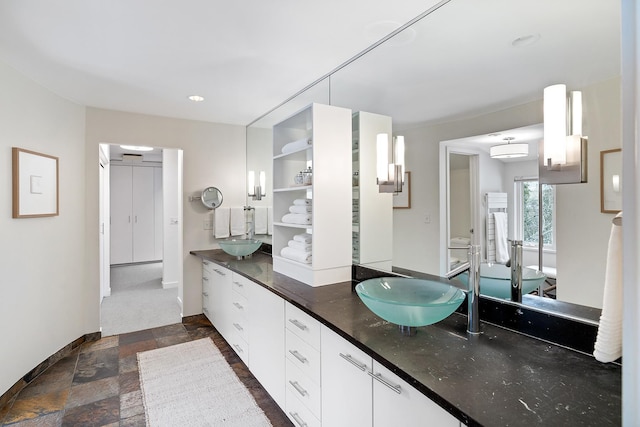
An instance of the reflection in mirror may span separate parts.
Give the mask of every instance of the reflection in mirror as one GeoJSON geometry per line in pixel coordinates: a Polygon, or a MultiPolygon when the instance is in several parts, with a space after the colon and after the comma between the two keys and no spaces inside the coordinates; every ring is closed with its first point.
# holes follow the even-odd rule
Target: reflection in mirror
{"type": "MultiPolygon", "coordinates": [[[[588,183],[555,187],[556,227],[555,245],[558,288],[557,300],[601,308],[607,243],[612,215],[600,213],[599,170],[599,151],[621,147],[620,57],[620,2],[583,2],[579,0],[564,0],[561,7],[554,1],[533,2],[521,0],[456,0],[448,3],[389,40],[331,75],[330,97],[310,97],[300,107],[314,101],[390,116],[393,120],[393,132],[404,134],[406,147],[407,169],[411,171],[412,189],[411,209],[396,209],[393,213],[393,266],[426,273],[442,274],[448,263],[447,252],[441,249],[452,237],[447,223],[446,200],[442,200],[440,187],[446,180],[446,157],[440,149],[440,142],[530,126],[542,123],[542,90],[550,84],[565,83],[570,90],[582,90],[584,106],[584,133],[589,139],[589,167],[592,177],[588,183]]],[[[514,176],[535,176],[536,171],[512,170],[509,178],[496,178],[495,185],[477,184],[478,212],[483,213],[482,194],[492,191],[513,193],[514,176]]],[[[299,109],[282,107],[252,124],[246,133],[251,140],[254,130],[267,132],[263,140],[270,141],[270,126],[299,109]]],[[[473,215],[475,238],[483,241],[481,215],[473,215]]],[[[489,170],[491,163],[488,153],[478,155],[478,170],[489,170]]],[[[499,169],[520,169],[516,166],[493,165],[499,169]]],[[[509,232],[514,233],[514,219],[509,218],[509,232]]],[[[545,252],[544,264],[552,258],[545,252]]],[[[361,211],[359,215],[371,215],[376,213],[361,211]]]]}
{"type": "Polygon", "coordinates": [[[214,187],[208,187],[203,190],[201,197],[201,200],[204,206],[210,209],[216,209],[222,204],[223,200],[223,196],[221,192],[218,188],[214,187]]]}

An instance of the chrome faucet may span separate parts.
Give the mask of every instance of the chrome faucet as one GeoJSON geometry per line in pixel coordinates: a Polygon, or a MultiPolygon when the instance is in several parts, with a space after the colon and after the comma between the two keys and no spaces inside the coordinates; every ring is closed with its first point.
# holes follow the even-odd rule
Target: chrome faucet
{"type": "Polygon", "coordinates": [[[245,217],[245,221],[246,239],[253,239],[255,231],[255,211],[254,207],[249,206],[245,206],[244,209],[245,217]]]}
{"type": "Polygon", "coordinates": [[[445,276],[448,280],[468,270],[469,272],[468,289],[466,290],[468,306],[468,313],[467,332],[474,335],[480,333],[479,316],[480,277],[480,245],[470,245],[467,247],[450,247],[447,249],[468,249],[468,261],[448,272],[445,276]]]}
{"type": "Polygon", "coordinates": [[[511,301],[521,303],[522,301],[522,262],[523,254],[522,249],[523,249],[521,240],[513,240],[511,243],[511,256],[510,260],[511,276],[511,301]]]}

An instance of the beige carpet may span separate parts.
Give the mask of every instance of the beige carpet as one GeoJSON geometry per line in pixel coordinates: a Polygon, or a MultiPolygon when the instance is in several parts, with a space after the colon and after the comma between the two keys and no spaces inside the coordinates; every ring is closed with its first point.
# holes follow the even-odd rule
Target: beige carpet
{"type": "Polygon", "coordinates": [[[236,426],[240,427],[271,426],[268,419],[210,339],[205,338],[198,340],[159,349],[138,353],[140,382],[147,421],[147,425],[152,427],[167,426],[236,426]]]}

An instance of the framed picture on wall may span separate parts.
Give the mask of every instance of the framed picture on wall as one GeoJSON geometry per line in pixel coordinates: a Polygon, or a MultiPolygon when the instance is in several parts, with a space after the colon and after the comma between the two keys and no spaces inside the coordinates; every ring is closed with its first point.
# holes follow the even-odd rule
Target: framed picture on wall
{"type": "Polygon", "coordinates": [[[52,216],[59,216],[59,207],[58,158],[53,156],[19,148],[13,146],[12,151],[12,199],[13,207],[12,214],[13,218],[28,218],[52,216]]]}
{"type": "Polygon", "coordinates": [[[622,210],[622,149],[613,149],[600,152],[600,187],[601,209],[601,213],[617,213],[622,210]]]}
{"type": "Polygon", "coordinates": [[[410,182],[411,174],[409,171],[405,171],[405,178],[403,186],[402,192],[393,194],[393,209],[407,209],[411,207],[411,198],[410,191],[411,187],[410,182]]]}

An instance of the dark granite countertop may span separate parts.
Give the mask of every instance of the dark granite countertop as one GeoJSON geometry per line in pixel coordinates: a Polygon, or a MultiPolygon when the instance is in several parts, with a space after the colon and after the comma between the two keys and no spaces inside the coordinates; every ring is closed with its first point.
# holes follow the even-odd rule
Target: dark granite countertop
{"type": "Polygon", "coordinates": [[[401,336],[396,326],[381,319],[366,308],[352,289],[351,281],[313,288],[273,271],[270,255],[256,253],[249,259],[237,260],[220,250],[202,250],[190,254],[218,263],[260,284],[308,313],[374,358],[467,425],[499,426],[538,425],[554,426],[569,425],[621,425],[621,366],[614,364],[602,364],[590,356],[482,322],[480,336],[469,336],[466,332],[466,316],[456,313],[433,325],[417,328],[417,334],[411,337],[401,336]]]}

